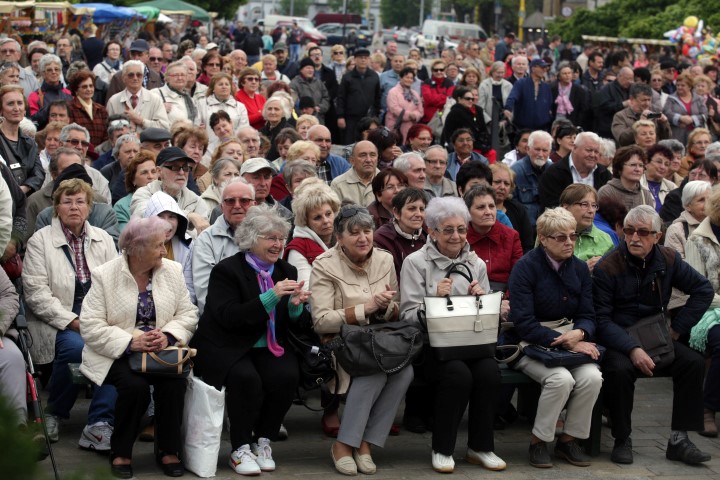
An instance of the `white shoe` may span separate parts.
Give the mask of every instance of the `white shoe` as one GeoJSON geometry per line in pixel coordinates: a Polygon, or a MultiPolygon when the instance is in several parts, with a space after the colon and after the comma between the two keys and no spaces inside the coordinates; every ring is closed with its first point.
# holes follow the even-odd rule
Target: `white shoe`
{"type": "Polygon", "coordinates": [[[250,446],[246,444],[231,453],[229,461],[230,467],[237,473],[243,475],[258,475],[262,472],[256,460],[256,456],[250,451],[250,446]]]}
{"type": "Polygon", "coordinates": [[[263,472],[270,472],[275,470],[276,466],[272,456],[272,452],[269,439],[260,437],[257,443],[251,444],[251,452],[255,455],[257,464],[263,472]]]}
{"type": "Polygon", "coordinates": [[[432,466],[435,471],[441,473],[453,473],[455,464],[452,456],[448,456],[432,451],[432,466]]]}
{"type": "Polygon", "coordinates": [[[49,414],[45,414],[44,421],[48,436],[48,438],[51,443],[55,443],[59,441],[59,426],[60,420],[57,416],[49,414]]]}
{"type": "Polygon", "coordinates": [[[468,449],[465,458],[470,463],[480,465],[489,470],[498,471],[504,470],[507,467],[506,462],[492,452],[477,452],[469,448],[468,449]]]}
{"type": "Polygon", "coordinates": [[[91,426],[91,425],[85,426],[82,432],[78,443],[80,448],[102,452],[109,452],[111,448],[110,441],[113,431],[113,427],[106,422],[99,422],[91,426]]]}

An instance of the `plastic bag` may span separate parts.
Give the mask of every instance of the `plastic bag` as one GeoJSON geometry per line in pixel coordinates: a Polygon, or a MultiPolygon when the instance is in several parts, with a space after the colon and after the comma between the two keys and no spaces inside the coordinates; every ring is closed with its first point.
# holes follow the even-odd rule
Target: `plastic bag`
{"type": "Polygon", "coordinates": [[[186,468],[201,478],[215,477],[221,441],[225,400],[225,386],[220,392],[200,379],[191,375],[188,379],[183,417],[182,432],[184,443],[184,450],[183,461],[186,468]]]}

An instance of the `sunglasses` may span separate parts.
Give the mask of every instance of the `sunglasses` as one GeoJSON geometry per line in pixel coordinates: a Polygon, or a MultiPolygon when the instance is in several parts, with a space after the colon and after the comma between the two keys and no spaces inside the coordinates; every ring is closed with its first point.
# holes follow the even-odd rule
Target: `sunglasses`
{"type": "Polygon", "coordinates": [[[257,77],[247,77],[243,80],[247,81],[252,82],[258,82],[261,80],[257,77]]]}
{"type": "Polygon", "coordinates": [[[641,229],[636,229],[633,227],[624,227],[622,230],[625,235],[629,237],[635,236],[633,235],[637,233],[638,237],[646,237],[657,232],[653,230],[641,229]]]}
{"type": "Polygon", "coordinates": [[[569,238],[572,242],[576,241],[578,237],[578,233],[573,233],[569,235],[564,234],[560,234],[553,236],[548,236],[548,238],[550,238],[554,240],[559,243],[565,243],[568,239],[569,238]]]}
{"type": "Polygon", "coordinates": [[[209,63],[207,64],[206,65],[206,66],[211,67],[219,67],[222,65],[219,63],[209,63]]]}
{"type": "Polygon", "coordinates": [[[446,70],[443,68],[433,68],[432,71],[435,72],[443,72],[446,70]]]}
{"type": "Polygon", "coordinates": [[[90,143],[86,141],[77,139],[71,139],[66,142],[74,146],[78,146],[81,145],[85,148],[89,148],[90,143]]]}
{"type": "Polygon", "coordinates": [[[149,61],[154,62],[160,62],[164,59],[161,57],[149,57],[149,61]]]}
{"type": "Polygon", "coordinates": [[[474,98],[472,97],[462,97],[463,100],[474,101],[474,98]]]}
{"type": "Polygon", "coordinates": [[[251,198],[229,197],[222,200],[225,205],[229,207],[232,207],[239,204],[244,208],[246,208],[255,203],[255,200],[251,198]]]}
{"type": "Polygon", "coordinates": [[[142,73],[130,72],[125,74],[128,76],[126,77],[131,78],[139,78],[143,77],[144,74],[142,73]]]}
{"type": "Polygon", "coordinates": [[[126,120],[118,119],[120,120],[114,120],[110,122],[109,126],[112,127],[129,127],[130,123],[126,120]]]}
{"type": "Polygon", "coordinates": [[[191,165],[187,164],[182,164],[180,165],[176,164],[170,165],[164,164],[163,167],[168,169],[174,172],[180,172],[178,171],[188,172],[192,169],[191,165]]]}

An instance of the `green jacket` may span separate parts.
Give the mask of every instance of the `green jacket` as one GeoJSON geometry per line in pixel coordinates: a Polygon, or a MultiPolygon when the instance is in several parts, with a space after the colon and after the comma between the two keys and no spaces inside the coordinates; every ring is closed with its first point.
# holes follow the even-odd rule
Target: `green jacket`
{"type": "Polygon", "coordinates": [[[576,242],[574,250],[574,255],[584,262],[591,258],[597,256],[602,256],[614,247],[611,237],[606,233],[597,228],[594,224],[590,229],[581,232],[576,242]]]}

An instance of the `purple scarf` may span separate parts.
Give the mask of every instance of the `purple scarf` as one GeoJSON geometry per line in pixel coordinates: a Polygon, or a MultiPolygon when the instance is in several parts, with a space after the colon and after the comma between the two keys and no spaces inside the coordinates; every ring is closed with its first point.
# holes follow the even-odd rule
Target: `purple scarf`
{"type": "MultiPolygon", "coordinates": [[[[261,294],[266,292],[274,287],[274,283],[271,277],[274,270],[274,264],[264,262],[250,252],[245,252],[245,258],[248,263],[257,273],[258,282],[261,290],[261,294]]],[[[279,357],[284,354],[284,349],[278,344],[276,336],[275,319],[275,308],[269,312],[269,320],[267,326],[267,340],[268,348],[274,356],[279,357]]]]}

